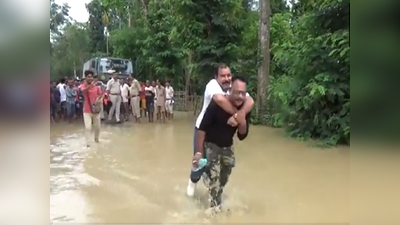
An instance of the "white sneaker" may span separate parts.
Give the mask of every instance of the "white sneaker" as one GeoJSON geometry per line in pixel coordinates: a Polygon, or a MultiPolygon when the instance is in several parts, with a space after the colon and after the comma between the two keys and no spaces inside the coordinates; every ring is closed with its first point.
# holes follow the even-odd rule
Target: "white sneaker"
{"type": "Polygon", "coordinates": [[[193,197],[196,189],[197,183],[192,182],[189,178],[189,180],[187,188],[187,194],[189,197],[193,197]]]}

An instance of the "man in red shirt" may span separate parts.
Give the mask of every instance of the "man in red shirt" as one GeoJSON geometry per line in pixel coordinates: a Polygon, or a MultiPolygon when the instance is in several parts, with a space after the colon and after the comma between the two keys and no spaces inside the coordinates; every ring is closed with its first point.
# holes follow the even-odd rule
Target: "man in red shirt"
{"type": "Polygon", "coordinates": [[[87,147],[90,147],[90,139],[91,141],[90,134],[93,126],[94,132],[94,141],[99,143],[100,125],[101,121],[100,116],[100,112],[94,112],[92,106],[93,105],[102,104],[103,94],[100,88],[94,84],[93,79],[93,72],[89,70],[85,70],[85,83],[81,84],[80,88],[82,92],[84,100],[83,111],[83,115],[86,132],[85,134],[87,147]]]}

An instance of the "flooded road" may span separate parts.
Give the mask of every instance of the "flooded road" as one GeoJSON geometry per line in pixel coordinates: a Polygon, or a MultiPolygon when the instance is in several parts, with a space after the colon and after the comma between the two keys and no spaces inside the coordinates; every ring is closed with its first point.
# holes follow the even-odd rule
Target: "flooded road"
{"type": "Polygon", "coordinates": [[[145,122],[141,124],[103,125],[99,143],[86,150],[83,133],[83,123],[51,125],[50,177],[50,222],[109,223],[160,223],[164,224],[181,223],[238,223],[242,222],[295,223],[350,223],[350,193],[349,186],[350,150],[346,147],[323,150],[313,148],[308,144],[284,137],[281,130],[252,125],[248,138],[242,142],[235,141],[236,166],[224,192],[224,206],[230,209],[229,215],[223,214],[208,220],[204,214],[207,203],[207,191],[200,180],[195,199],[185,196],[191,160],[194,117],[188,114],[177,114],[173,123],[161,124],[145,122]]]}

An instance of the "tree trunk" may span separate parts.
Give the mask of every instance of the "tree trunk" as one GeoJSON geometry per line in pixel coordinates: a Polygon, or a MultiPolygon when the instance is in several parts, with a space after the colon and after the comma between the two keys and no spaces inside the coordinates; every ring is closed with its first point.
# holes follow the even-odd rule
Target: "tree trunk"
{"type": "Polygon", "coordinates": [[[77,71],[75,62],[73,63],[74,73],[74,79],[76,79],[77,75],[77,71]]]}
{"type": "Polygon", "coordinates": [[[256,110],[256,118],[261,119],[265,112],[267,100],[267,96],[269,80],[270,66],[270,17],[271,13],[270,4],[270,0],[263,0],[259,2],[260,6],[259,36],[259,41],[262,59],[260,67],[258,68],[257,87],[256,110]]]}
{"type": "MultiPolygon", "coordinates": [[[[188,57],[187,63],[185,71],[185,104],[189,101],[189,95],[190,89],[189,91],[190,86],[191,72],[192,72],[190,68],[191,65],[193,60],[193,53],[194,52],[190,51],[188,57]]],[[[187,106],[185,105],[185,111],[187,106]]]]}
{"type": "Polygon", "coordinates": [[[130,29],[131,25],[131,19],[132,21],[131,15],[130,8],[128,8],[128,26],[130,29]]]}

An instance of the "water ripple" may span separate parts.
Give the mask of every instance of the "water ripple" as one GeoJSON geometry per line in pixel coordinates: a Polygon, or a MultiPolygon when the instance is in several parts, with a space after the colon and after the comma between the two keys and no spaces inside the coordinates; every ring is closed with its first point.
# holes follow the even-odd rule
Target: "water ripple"
{"type": "Polygon", "coordinates": [[[85,186],[99,185],[100,181],[86,173],[83,164],[85,160],[90,152],[90,149],[85,148],[85,141],[81,132],[69,135],[65,135],[55,140],[50,146],[50,222],[83,222],[87,220],[86,216],[88,213],[89,208],[85,200],[85,196],[80,189],[85,186]],[[69,209],[74,208],[74,210],[69,209]]]}

